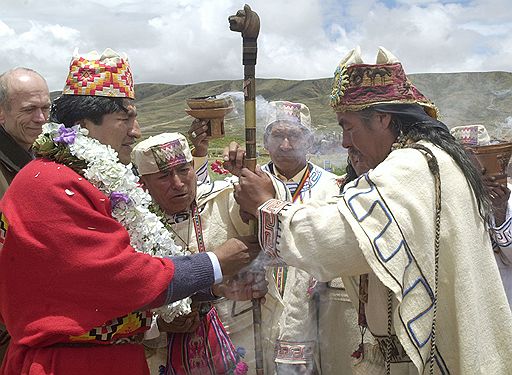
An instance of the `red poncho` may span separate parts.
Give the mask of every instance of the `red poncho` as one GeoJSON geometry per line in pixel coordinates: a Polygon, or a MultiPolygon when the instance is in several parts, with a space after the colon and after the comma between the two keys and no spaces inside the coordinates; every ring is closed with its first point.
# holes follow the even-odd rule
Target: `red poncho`
{"type": "Polygon", "coordinates": [[[94,340],[89,333],[92,329],[112,322],[116,336],[111,339],[106,329],[97,329],[98,337],[94,342],[109,342],[119,337],[130,336],[145,330],[145,313],[127,315],[145,306],[155,306],[155,300],[161,299],[173,277],[174,266],[171,261],[136,252],[131,246],[127,231],[112,217],[109,199],[84,178],[63,165],[44,160],[34,160],[19,172],[0,204],[5,221],[0,236],[0,318],[6,325],[13,339],[0,374],[58,374],[147,374],[148,370],[141,345],[128,344],[118,345],[80,345],[67,346],[70,342],[94,340]]]}

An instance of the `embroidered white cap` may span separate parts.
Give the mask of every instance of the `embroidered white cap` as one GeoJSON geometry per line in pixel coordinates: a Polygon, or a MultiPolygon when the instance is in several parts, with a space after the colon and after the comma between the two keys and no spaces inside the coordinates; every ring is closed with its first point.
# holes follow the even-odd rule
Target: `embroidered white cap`
{"type": "Polygon", "coordinates": [[[193,161],[193,158],[186,137],[179,133],[162,133],[151,137],[137,144],[132,151],[131,157],[133,163],[136,167],[141,175],[151,174],[167,170],[181,164],[193,161]]]}
{"type": "Polygon", "coordinates": [[[482,146],[490,144],[491,139],[484,125],[476,125],[471,125],[459,126],[455,127],[450,130],[451,135],[460,143],[467,146],[482,146]]]}
{"type": "Polygon", "coordinates": [[[305,105],[301,103],[295,103],[287,101],[274,101],[269,103],[269,111],[267,118],[265,130],[274,123],[278,121],[283,121],[289,123],[298,125],[312,131],[311,118],[309,108],[305,105]]]}

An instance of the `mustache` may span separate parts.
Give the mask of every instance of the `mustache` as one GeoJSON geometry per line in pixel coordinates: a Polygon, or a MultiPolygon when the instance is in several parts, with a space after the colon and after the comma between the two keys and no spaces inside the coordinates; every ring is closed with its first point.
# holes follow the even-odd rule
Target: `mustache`
{"type": "Polygon", "coordinates": [[[357,150],[353,149],[348,151],[348,159],[351,160],[354,158],[360,158],[362,154],[357,150]]]}

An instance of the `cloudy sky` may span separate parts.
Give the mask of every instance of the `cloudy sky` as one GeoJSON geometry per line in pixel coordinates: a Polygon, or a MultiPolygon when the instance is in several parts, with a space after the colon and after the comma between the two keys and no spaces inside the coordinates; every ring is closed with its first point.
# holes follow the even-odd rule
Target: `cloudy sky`
{"type": "MultiPolygon", "coordinates": [[[[366,62],[374,62],[377,48],[381,44],[398,56],[408,73],[512,70],[512,5],[508,0],[253,0],[247,0],[261,18],[261,28],[258,44],[257,76],[262,78],[307,79],[330,77],[339,60],[354,46],[360,45],[366,62]]],[[[34,68],[46,77],[51,90],[61,90],[72,53],[75,48],[84,53],[93,50],[101,51],[107,47],[128,53],[136,82],[156,82],[181,84],[223,79],[238,79],[242,77],[240,34],[229,31],[227,17],[243,7],[244,2],[236,0],[0,0],[0,72],[19,65],[34,68]]]]}

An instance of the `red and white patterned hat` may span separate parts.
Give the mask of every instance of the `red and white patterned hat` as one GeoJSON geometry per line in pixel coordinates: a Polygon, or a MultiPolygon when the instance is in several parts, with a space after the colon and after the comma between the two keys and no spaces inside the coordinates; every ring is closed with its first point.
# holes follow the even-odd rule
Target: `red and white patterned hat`
{"type": "Polygon", "coordinates": [[[100,56],[98,52],[93,51],[85,55],[79,55],[77,50],[74,52],[65,86],[62,95],[83,95],[127,98],[135,99],[133,78],[128,61],[127,56],[122,56],[111,49],[107,48],[100,56]]]}

